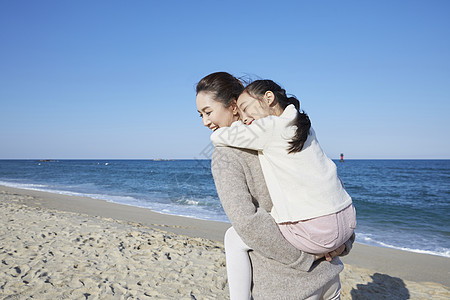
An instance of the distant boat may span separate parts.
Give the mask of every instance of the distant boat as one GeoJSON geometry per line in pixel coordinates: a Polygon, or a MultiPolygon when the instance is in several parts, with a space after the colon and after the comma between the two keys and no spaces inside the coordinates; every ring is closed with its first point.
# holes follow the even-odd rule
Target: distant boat
{"type": "Polygon", "coordinates": [[[173,161],[173,159],[163,159],[160,158],[156,159],[151,159],[151,161],[173,161]]]}

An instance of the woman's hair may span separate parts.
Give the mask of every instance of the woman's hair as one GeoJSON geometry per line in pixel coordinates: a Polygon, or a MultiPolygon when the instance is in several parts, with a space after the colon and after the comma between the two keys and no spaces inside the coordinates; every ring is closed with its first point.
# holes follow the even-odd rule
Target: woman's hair
{"type": "Polygon", "coordinates": [[[233,99],[236,100],[243,91],[244,87],[242,82],[231,74],[224,72],[217,72],[208,75],[199,81],[196,87],[196,93],[205,92],[212,93],[215,100],[222,103],[225,107],[229,107],[233,99]]]}
{"type": "Polygon", "coordinates": [[[251,96],[261,101],[267,91],[271,91],[275,96],[277,102],[283,110],[290,104],[294,105],[298,112],[297,117],[293,124],[297,127],[296,133],[291,142],[289,142],[290,146],[287,153],[293,153],[301,151],[307,139],[311,125],[310,119],[306,113],[300,109],[300,101],[294,96],[287,97],[285,89],[283,89],[277,84],[271,80],[256,80],[249,84],[243,91],[247,93],[251,96]]]}

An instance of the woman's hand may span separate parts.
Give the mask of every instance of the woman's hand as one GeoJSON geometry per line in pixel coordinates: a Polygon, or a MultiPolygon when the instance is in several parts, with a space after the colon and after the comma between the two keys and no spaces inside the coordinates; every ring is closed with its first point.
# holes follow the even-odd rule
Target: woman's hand
{"type": "Polygon", "coordinates": [[[344,252],[346,246],[345,247],[345,244],[342,245],[333,251],[331,251],[331,252],[318,255],[315,255],[315,260],[321,259],[321,258],[325,257],[326,260],[330,262],[334,257],[338,256],[344,252]]]}
{"type": "Polygon", "coordinates": [[[322,254],[318,255],[315,255],[314,260],[315,261],[320,259],[324,257],[325,255],[326,254],[322,254]]]}
{"type": "Polygon", "coordinates": [[[328,253],[325,253],[324,255],[327,261],[331,261],[334,257],[338,256],[344,252],[346,246],[345,247],[345,244],[342,245],[333,251],[328,253]]]}

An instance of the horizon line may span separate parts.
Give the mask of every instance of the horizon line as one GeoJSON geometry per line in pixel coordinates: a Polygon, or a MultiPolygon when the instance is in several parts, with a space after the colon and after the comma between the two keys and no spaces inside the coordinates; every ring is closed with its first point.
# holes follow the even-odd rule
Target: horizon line
{"type": "MultiPolygon", "coordinates": [[[[0,158],[0,160],[32,160],[37,161],[46,162],[61,160],[140,160],[159,161],[163,161],[186,160],[211,160],[211,158],[0,158]]],[[[344,158],[344,161],[349,160],[450,160],[450,158],[344,158]]],[[[340,158],[329,158],[332,160],[340,160],[340,158]]]]}

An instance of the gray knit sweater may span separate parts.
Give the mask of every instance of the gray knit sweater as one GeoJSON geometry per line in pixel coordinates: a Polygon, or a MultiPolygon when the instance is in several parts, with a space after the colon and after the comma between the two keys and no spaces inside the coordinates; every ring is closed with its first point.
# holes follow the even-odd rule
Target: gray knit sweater
{"type": "MultiPolygon", "coordinates": [[[[338,257],[329,262],[322,260],[314,262],[314,256],[299,250],[286,241],[279,231],[278,226],[269,214],[272,204],[265,182],[256,151],[226,147],[217,147],[213,153],[212,162],[212,171],[218,194],[224,209],[230,221],[244,242],[254,250],[250,252],[253,271],[253,283],[252,296],[256,299],[303,299],[309,296],[327,283],[343,270],[343,266],[338,257]]],[[[350,251],[354,237],[346,243],[345,255],[350,251]]]]}

